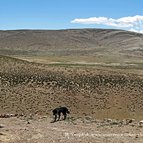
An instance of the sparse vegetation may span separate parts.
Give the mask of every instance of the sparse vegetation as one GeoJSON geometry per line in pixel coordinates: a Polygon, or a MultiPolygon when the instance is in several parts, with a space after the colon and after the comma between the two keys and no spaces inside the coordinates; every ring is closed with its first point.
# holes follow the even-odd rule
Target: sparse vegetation
{"type": "Polygon", "coordinates": [[[0,128],[0,142],[68,142],[95,142],[95,140],[98,142],[142,142],[143,96],[143,79],[142,75],[143,65],[143,35],[141,34],[119,30],[93,29],[87,29],[73,30],[48,31],[42,30],[27,30],[5,31],[0,31],[0,59],[0,116],[2,125],[0,128]],[[61,106],[65,106],[70,110],[70,114],[66,120],[52,123],[52,109],[61,106]],[[78,133],[86,136],[82,138],[77,138],[78,133]],[[98,133],[94,140],[92,137],[94,132],[98,133]],[[102,134],[109,135],[114,135],[110,137],[100,136],[102,134]],[[63,137],[64,133],[69,136],[63,137]],[[115,132],[116,134],[122,136],[114,136],[115,132]]]}
{"type": "Polygon", "coordinates": [[[82,69],[74,67],[70,68],[58,67],[32,63],[12,58],[1,56],[0,65],[1,66],[0,73],[0,81],[1,93],[0,100],[1,112],[10,111],[13,109],[12,112],[29,113],[37,113],[42,114],[46,113],[50,114],[49,110],[53,107],[62,104],[70,107],[75,115],[89,115],[102,117],[111,116],[121,118],[125,116],[133,116],[141,118],[141,114],[143,107],[142,101],[143,81],[141,77],[134,74],[114,72],[93,69],[88,68],[82,69]],[[99,111],[102,114],[98,115],[99,111]],[[123,111],[126,114],[122,114],[123,111]]]}

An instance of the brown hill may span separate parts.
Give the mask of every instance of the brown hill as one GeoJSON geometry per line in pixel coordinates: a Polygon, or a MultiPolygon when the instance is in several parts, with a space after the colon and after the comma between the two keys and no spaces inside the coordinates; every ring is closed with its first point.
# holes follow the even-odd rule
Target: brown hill
{"type": "Polygon", "coordinates": [[[121,30],[103,29],[72,29],[68,30],[28,30],[0,31],[0,53],[2,54],[15,55],[41,55],[70,56],[68,55],[77,56],[95,56],[104,55],[106,54],[112,56],[119,55],[124,56],[122,55],[135,56],[143,56],[143,36],[142,34],[126,31],[121,30]]]}
{"type": "Polygon", "coordinates": [[[37,64],[3,56],[0,56],[0,113],[22,113],[27,114],[31,113],[36,114],[51,114],[51,110],[55,107],[60,106],[67,106],[70,110],[72,116],[76,117],[80,117],[89,115],[98,118],[131,118],[142,119],[143,100],[142,96],[143,90],[143,80],[142,76],[117,71],[101,70],[92,69],[88,68],[64,67],[50,66],[42,64],[37,64]]]}
{"type": "Polygon", "coordinates": [[[26,30],[4,31],[0,31],[0,115],[1,119],[0,132],[0,142],[72,142],[99,142],[126,142],[131,141],[138,142],[142,142],[142,129],[137,120],[143,120],[143,35],[138,33],[129,32],[120,30],[92,29],[82,29],[76,30],[72,30],[26,30]],[[66,121],[62,121],[51,124],[52,116],[52,109],[59,106],[67,106],[71,113],[66,121]],[[77,138],[77,134],[86,136],[77,138]],[[62,137],[69,132],[69,137],[62,137]],[[95,134],[100,136],[91,136],[95,134]],[[11,118],[5,119],[7,117],[11,118]]]}

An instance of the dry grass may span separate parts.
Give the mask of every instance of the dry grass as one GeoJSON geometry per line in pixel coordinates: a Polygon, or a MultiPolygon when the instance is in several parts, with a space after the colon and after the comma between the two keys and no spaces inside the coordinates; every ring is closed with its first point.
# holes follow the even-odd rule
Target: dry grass
{"type": "Polygon", "coordinates": [[[0,112],[5,113],[23,113],[28,114],[32,113],[39,114],[51,114],[52,109],[57,106],[64,105],[70,108],[72,114],[77,117],[89,115],[99,118],[133,118],[140,119],[142,118],[143,100],[142,91],[143,93],[143,81],[142,77],[135,74],[125,73],[117,71],[104,70],[85,68],[71,67],[73,68],[64,67],[50,66],[42,64],[37,64],[3,56],[0,56],[0,95],[0,112]]]}
{"type": "Polygon", "coordinates": [[[42,143],[49,142],[67,142],[71,143],[76,142],[99,142],[101,143],[108,142],[112,143],[117,142],[121,143],[126,142],[134,142],[141,143],[143,139],[141,135],[143,131],[141,127],[138,126],[139,120],[142,120],[143,116],[143,43],[143,35],[141,34],[119,30],[101,29],[74,29],[70,30],[27,30],[5,31],[0,31],[0,53],[4,55],[10,55],[13,57],[4,56],[0,56],[0,114],[5,115],[16,115],[16,117],[6,118],[1,118],[1,124],[3,128],[0,129],[0,142],[10,142],[21,143],[38,142],[42,143]],[[71,113],[66,121],[62,121],[51,124],[52,109],[59,106],[67,106],[70,110],[71,113]],[[73,135],[87,133],[88,133],[89,137],[76,137],[73,135]],[[100,136],[92,138],[90,135],[98,133],[100,136]],[[106,137],[105,134],[109,135],[117,134],[118,136],[114,136],[106,137]],[[63,136],[66,132],[70,134],[67,138],[63,136]],[[125,124],[130,121],[134,121],[130,124],[125,124]],[[105,118],[110,118],[109,120],[105,120],[105,118]],[[120,136],[122,134],[128,136],[120,136]]]}

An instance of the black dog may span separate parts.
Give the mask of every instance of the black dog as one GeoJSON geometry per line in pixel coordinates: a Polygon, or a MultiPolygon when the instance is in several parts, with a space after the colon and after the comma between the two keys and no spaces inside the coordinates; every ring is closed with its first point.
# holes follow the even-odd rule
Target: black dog
{"type": "Polygon", "coordinates": [[[70,113],[68,109],[65,107],[58,107],[60,108],[56,108],[52,111],[54,116],[55,116],[54,121],[55,123],[57,119],[57,114],[58,116],[58,122],[60,119],[61,113],[62,113],[64,117],[64,121],[66,118],[68,113],[69,114],[70,113]]]}

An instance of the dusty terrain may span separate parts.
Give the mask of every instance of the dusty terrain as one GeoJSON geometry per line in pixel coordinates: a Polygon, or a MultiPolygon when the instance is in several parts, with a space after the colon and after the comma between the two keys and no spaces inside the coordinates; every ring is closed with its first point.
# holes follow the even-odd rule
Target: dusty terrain
{"type": "Polygon", "coordinates": [[[141,120],[143,116],[142,112],[143,108],[143,77],[139,74],[127,73],[122,71],[104,70],[88,68],[70,67],[63,67],[51,66],[43,64],[37,64],[3,56],[0,56],[0,67],[1,65],[0,74],[0,113],[21,113],[28,114],[32,113],[37,114],[50,114],[52,109],[58,106],[67,106],[72,111],[72,115],[76,117],[89,115],[100,119],[107,118],[117,118],[121,119],[128,118],[133,118],[141,120]]]}
{"type": "Polygon", "coordinates": [[[0,142],[9,143],[36,143],[59,142],[68,143],[79,142],[83,143],[87,142],[96,143],[116,143],[143,143],[143,127],[139,127],[139,121],[143,119],[143,35],[141,34],[119,30],[93,29],[83,29],[75,30],[59,30],[55,31],[51,30],[27,30],[5,31],[0,31],[0,115],[24,115],[7,118],[0,118],[0,142]],[[51,123],[52,117],[51,113],[52,109],[60,106],[64,106],[68,107],[71,113],[66,121],[60,121],[55,123],[51,123]],[[111,120],[107,120],[109,117],[111,120]]]}
{"type": "Polygon", "coordinates": [[[143,83],[142,74],[136,74],[125,72],[121,70],[108,70],[85,67],[69,67],[67,66],[63,67],[32,63],[4,56],[0,56],[0,114],[21,114],[25,116],[23,117],[0,118],[0,143],[45,143],[52,142],[56,143],[60,142],[75,143],[73,142],[90,143],[112,143],[116,142],[121,143],[143,143],[143,128],[138,125],[139,121],[143,119],[143,83]],[[52,115],[51,113],[52,109],[59,106],[67,106],[70,110],[71,113],[69,117],[66,121],[60,121],[55,123],[51,123],[52,119],[52,115]],[[135,119],[135,121],[131,124],[121,124],[121,121],[135,119]],[[114,121],[110,123],[104,121],[106,118],[110,118],[114,121]]]}
{"type": "Polygon", "coordinates": [[[136,66],[140,66],[140,63],[143,63],[143,34],[120,30],[106,29],[69,29],[65,30],[18,30],[0,31],[0,53],[4,55],[17,56],[20,58],[24,58],[36,61],[45,61],[46,63],[51,62],[59,62],[63,63],[75,61],[73,62],[88,62],[92,63],[94,62],[99,63],[97,62],[104,63],[133,63],[138,65],[136,66]]]}
{"type": "Polygon", "coordinates": [[[122,123],[121,124],[119,120],[108,121],[93,119],[90,117],[83,118],[79,118],[75,119],[70,117],[65,121],[61,121],[53,123],[50,123],[53,119],[46,116],[36,116],[32,117],[23,117],[17,118],[15,117],[3,119],[0,120],[2,124],[0,130],[0,142],[3,143],[57,143],[75,143],[73,142],[82,143],[142,143],[143,141],[143,127],[139,126],[137,121],[133,121],[132,123],[128,123],[127,125],[127,122],[122,123]]]}

